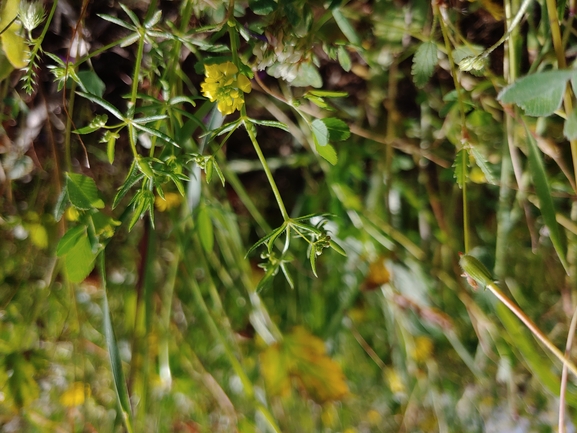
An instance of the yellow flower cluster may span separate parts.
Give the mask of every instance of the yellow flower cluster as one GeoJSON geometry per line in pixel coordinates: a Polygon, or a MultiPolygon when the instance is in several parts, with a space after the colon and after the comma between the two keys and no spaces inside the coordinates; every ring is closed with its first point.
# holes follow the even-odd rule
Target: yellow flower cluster
{"type": "Polygon", "coordinates": [[[250,81],[246,76],[239,72],[237,66],[231,62],[227,62],[221,64],[205,65],[205,80],[201,85],[202,93],[212,102],[217,101],[217,107],[220,112],[225,115],[233,113],[236,110],[240,110],[244,103],[244,93],[250,93],[251,89],[250,81]]]}

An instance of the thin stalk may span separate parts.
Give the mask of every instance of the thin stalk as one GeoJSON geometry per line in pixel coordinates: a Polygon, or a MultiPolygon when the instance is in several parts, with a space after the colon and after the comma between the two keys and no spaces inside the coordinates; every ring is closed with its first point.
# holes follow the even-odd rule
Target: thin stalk
{"type": "MultiPolygon", "coordinates": [[[[547,11],[549,16],[550,29],[559,69],[564,69],[567,67],[564,49],[563,41],[557,16],[556,0],[546,0],[547,11]]],[[[569,86],[566,89],[564,96],[564,107],[567,118],[570,116],[573,110],[572,97],[572,93],[569,86]]],[[[577,140],[570,140],[570,145],[574,170],[574,178],[577,179],[577,140]]]]}
{"type": "MultiPolygon", "coordinates": [[[[273,176],[269,166],[257,140],[253,125],[245,120],[244,124],[250,139],[261,163],[276,200],[284,221],[290,220],[290,218],[283,201],[273,176]]],[[[246,118],[246,107],[242,106],[242,116],[246,118]]]]}
{"type": "Polygon", "coordinates": [[[258,409],[267,421],[272,429],[277,433],[281,432],[280,428],[278,427],[274,418],[266,406],[256,399],[255,390],[251,382],[237,358],[232,352],[228,343],[219,330],[218,326],[211,315],[200,291],[200,288],[194,278],[187,278],[190,283],[190,287],[196,303],[199,307],[205,319],[210,331],[222,346],[226,356],[230,363],[235,373],[240,379],[247,397],[254,401],[258,409]]]}
{"type": "Polygon", "coordinates": [[[144,46],[144,29],[139,29],[140,36],[138,45],[133,78],[131,93],[131,107],[135,108],[137,96],[139,82],[140,72],[143,56],[144,46]]]}
{"type": "MultiPolygon", "coordinates": [[[[439,13],[440,17],[439,21],[446,49],[455,88],[457,92],[457,96],[461,118],[461,132],[463,144],[467,141],[468,134],[466,130],[466,123],[464,103],[462,97],[460,84],[458,78],[458,71],[455,67],[455,63],[452,54],[452,50],[449,39],[447,28],[438,5],[434,7],[435,16],[439,13]]],[[[462,187],[463,215],[463,223],[464,245],[465,252],[469,252],[469,217],[467,199],[467,183],[465,178],[462,187]]],[[[464,156],[468,156],[468,151],[464,156]]]]}
{"type": "Polygon", "coordinates": [[[562,353],[549,339],[527,315],[512,301],[502,292],[494,282],[486,284],[486,288],[490,290],[510,311],[518,317],[533,334],[537,339],[541,341],[546,348],[563,363],[564,367],[567,367],[576,378],[577,376],[577,366],[562,353]]]}
{"type": "MultiPolygon", "coordinates": [[[[565,401],[568,379],[568,370],[567,365],[564,364],[563,366],[561,382],[559,402],[559,414],[558,433],[566,433],[565,424],[565,416],[566,408],[565,401]]],[[[572,318],[569,329],[565,352],[565,356],[569,357],[570,352],[573,342],[575,331],[577,327],[577,309],[575,309],[572,318]]]]}

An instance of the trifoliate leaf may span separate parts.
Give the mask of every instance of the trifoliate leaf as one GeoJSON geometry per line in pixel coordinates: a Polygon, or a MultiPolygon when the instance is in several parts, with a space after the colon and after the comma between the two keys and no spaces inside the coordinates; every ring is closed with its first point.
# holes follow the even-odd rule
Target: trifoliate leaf
{"type": "Polygon", "coordinates": [[[413,60],[412,70],[411,71],[414,78],[415,85],[418,87],[423,87],[431,77],[438,62],[437,51],[437,45],[433,42],[424,42],[419,47],[415,53],[413,60]]]}

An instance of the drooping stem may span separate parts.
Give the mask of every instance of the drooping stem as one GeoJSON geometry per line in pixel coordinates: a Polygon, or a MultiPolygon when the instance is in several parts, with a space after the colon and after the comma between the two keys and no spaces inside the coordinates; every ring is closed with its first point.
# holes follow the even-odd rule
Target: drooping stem
{"type": "Polygon", "coordinates": [[[577,377],[577,366],[562,353],[549,339],[527,315],[512,301],[500,290],[496,284],[492,282],[485,287],[490,290],[505,306],[523,322],[536,338],[540,340],[547,349],[556,357],[577,377]]]}

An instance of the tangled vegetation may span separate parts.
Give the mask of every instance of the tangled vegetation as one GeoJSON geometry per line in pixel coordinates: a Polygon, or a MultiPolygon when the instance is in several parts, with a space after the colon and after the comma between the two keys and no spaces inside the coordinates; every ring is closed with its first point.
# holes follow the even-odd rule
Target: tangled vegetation
{"type": "Polygon", "coordinates": [[[119,2],[1,0],[0,11],[0,432],[411,432],[572,431],[577,395],[572,337],[577,325],[577,133],[574,1],[552,0],[457,1],[329,0],[130,0],[119,2]]]}

